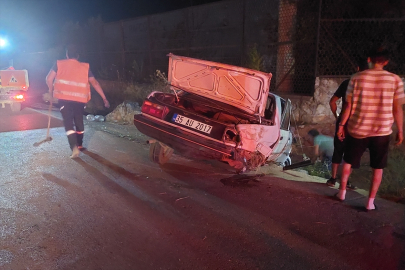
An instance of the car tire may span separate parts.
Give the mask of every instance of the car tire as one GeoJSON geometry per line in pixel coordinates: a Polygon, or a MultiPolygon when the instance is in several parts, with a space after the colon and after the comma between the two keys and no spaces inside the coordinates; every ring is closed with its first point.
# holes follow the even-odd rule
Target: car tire
{"type": "Polygon", "coordinates": [[[283,167],[291,165],[291,159],[289,156],[284,162],[283,167]]]}
{"type": "Polygon", "coordinates": [[[161,165],[166,163],[169,159],[173,153],[173,149],[159,142],[155,142],[150,145],[149,154],[149,156],[150,160],[156,163],[161,165]]]}
{"type": "Polygon", "coordinates": [[[21,111],[21,103],[17,102],[13,103],[10,104],[11,110],[13,112],[17,112],[21,111]]]}

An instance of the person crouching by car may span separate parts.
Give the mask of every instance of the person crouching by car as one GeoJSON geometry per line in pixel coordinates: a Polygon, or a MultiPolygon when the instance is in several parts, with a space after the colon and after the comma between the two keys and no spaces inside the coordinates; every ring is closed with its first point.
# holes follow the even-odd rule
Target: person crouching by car
{"type": "Polygon", "coordinates": [[[313,154],[314,156],[315,154],[316,159],[320,160],[323,162],[327,162],[328,166],[328,169],[331,170],[331,164],[333,153],[334,148],[333,143],[333,137],[320,134],[318,130],[314,129],[310,129],[312,130],[309,130],[308,134],[312,139],[314,147],[313,154]]]}

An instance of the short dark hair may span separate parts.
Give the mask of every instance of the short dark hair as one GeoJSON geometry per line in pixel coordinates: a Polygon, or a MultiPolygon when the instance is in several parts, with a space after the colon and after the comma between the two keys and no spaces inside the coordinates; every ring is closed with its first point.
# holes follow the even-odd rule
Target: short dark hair
{"type": "Polygon", "coordinates": [[[357,60],[357,64],[358,64],[359,71],[363,71],[368,69],[369,68],[367,58],[363,57],[359,57],[357,60]]]}
{"type": "Polygon", "coordinates": [[[312,129],[308,131],[308,135],[313,136],[311,137],[315,137],[319,135],[319,134],[318,130],[314,129],[312,129]]]}
{"type": "Polygon", "coordinates": [[[80,54],[79,55],[79,50],[77,46],[74,44],[68,44],[66,47],[66,53],[69,59],[70,58],[78,59],[80,54]]]}
{"type": "Polygon", "coordinates": [[[372,49],[369,54],[370,59],[372,63],[383,63],[390,60],[390,53],[387,48],[381,47],[377,47],[379,48],[372,49]]]}

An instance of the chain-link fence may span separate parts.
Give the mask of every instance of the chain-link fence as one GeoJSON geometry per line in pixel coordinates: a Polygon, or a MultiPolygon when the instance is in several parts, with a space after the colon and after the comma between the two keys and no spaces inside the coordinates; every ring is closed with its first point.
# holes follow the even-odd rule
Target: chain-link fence
{"type": "MultiPolygon", "coordinates": [[[[101,20],[93,19],[85,26],[79,27],[75,24],[62,30],[66,40],[79,42],[84,49],[81,59],[90,63],[93,73],[103,79],[145,82],[157,69],[167,73],[168,61],[167,54],[171,52],[175,54],[252,68],[273,74],[271,91],[278,93],[290,93],[302,95],[313,95],[316,77],[348,77],[356,71],[358,57],[365,56],[370,48],[377,44],[385,45],[392,53],[392,60],[386,69],[400,75],[405,75],[405,37],[403,33],[405,26],[405,0],[391,1],[357,0],[230,0],[186,8],[169,12],[109,23],[102,23],[101,20]]],[[[16,62],[24,62],[26,66],[50,70],[50,58],[63,57],[63,51],[61,46],[55,50],[35,55],[22,55],[16,62]]]]}
{"type": "MultiPolygon", "coordinates": [[[[240,66],[251,66],[255,64],[262,70],[270,72],[275,71],[277,48],[277,34],[278,2],[271,0],[236,0],[232,1],[225,1],[182,9],[166,13],[136,18],[119,22],[103,24],[103,51],[101,56],[103,65],[95,68],[96,70],[117,69],[109,75],[114,76],[121,73],[127,79],[133,79],[146,78],[157,69],[166,72],[168,63],[167,53],[170,53],[240,66]],[[250,59],[253,49],[258,51],[257,59],[250,59]],[[251,63],[255,61],[261,63],[251,63]]],[[[87,54],[88,59],[98,58],[100,53],[87,54]]]]}
{"type": "Polygon", "coordinates": [[[378,1],[321,0],[309,0],[295,1],[281,0],[280,5],[279,27],[285,26],[281,33],[291,33],[289,41],[281,39],[278,45],[279,49],[288,46],[288,52],[283,55],[289,56],[277,70],[277,82],[279,86],[277,90],[283,90],[299,94],[313,94],[315,77],[347,77],[356,72],[359,58],[365,58],[370,50],[376,46],[384,46],[391,51],[391,60],[386,69],[400,75],[405,75],[405,37],[402,32],[405,27],[405,1],[394,1],[390,4],[385,1],[378,1]]]}
{"type": "Polygon", "coordinates": [[[386,47],[391,53],[391,60],[386,69],[400,75],[405,75],[405,37],[403,33],[405,26],[405,1],[401,0],[395,1],[388,1],[362,0],[356,1],[344,0],[340,1],[334,0],[323,0],[319,34],[320,40],[318,50],[318,72],[319,76],[335,76],[350,75],[356,70],[357,64],[356,60],[360,57],[366,57],[370,49],[377,45],[386,47]]]}
{"type": "Polygon", "coordinates": [[[386,69],[392,72],[403,75],[405,74],[405,37],[402,32],[405,28],[405,20],[393,19],[350,19],[346,20],[326,19],[321,22],[319,50],[318,51],[319,58],[318,65],[318,72],[319,76],[336,76],[349,75],[356,71],[357,65],[356,59],[366,57],[369,50],[377,44],[385,45],[391,52],[391,60],[387,66],[386,69]]]}

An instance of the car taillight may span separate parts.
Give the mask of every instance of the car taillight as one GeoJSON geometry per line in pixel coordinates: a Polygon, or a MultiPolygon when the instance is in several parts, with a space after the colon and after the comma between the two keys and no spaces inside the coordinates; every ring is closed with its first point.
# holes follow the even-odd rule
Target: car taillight
{"type": "Polygon", "coordinates": [[[14,96],[13,98],[17,100],[23,100],[24,98],[25,97],[21,94],[14,96]]]}
{"type": "Polygon", "coordinates": [[[165,107],[158,104],[153,103],[147,100],[143,103],[141,110],[143,114],[144,113],[163,119],[165,117],[168,112],[168,109],[165,107]]]}
{"type": "Polygon", "coordinates": [[[26,87],[27,86],[22,86],[22,90],[23,88],[25,91],[26,87]]]}

